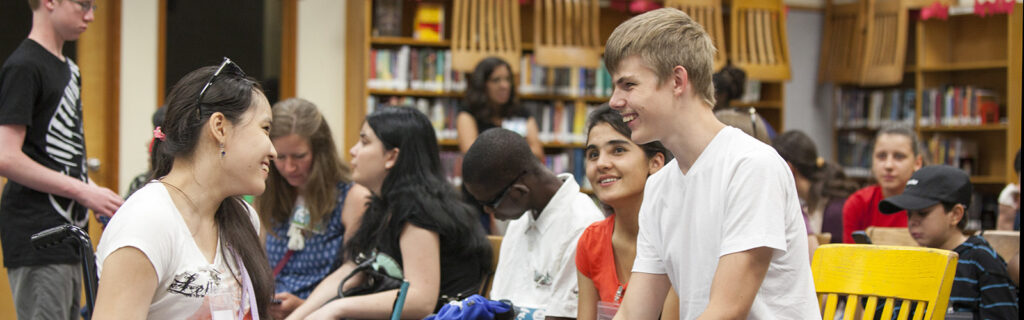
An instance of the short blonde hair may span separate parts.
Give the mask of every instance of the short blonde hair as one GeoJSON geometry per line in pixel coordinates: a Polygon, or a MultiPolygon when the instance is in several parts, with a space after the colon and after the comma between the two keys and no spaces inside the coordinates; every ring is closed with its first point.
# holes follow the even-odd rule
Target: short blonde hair
{"type": "Polygon", "coordinates": [[[714,88],[712,83],[713,67],[713,58],[716,50],[704,28],[684,12],[673,8],[662,8],[639,15],[628,20],[617,27],[607,41],[604,55],[605,65],[610,73],[614,75],[622,60],[634,55],[639,55],[644,64],[657,74],[659,86],[671,77],[675,66],[681,66],[686,69],[693,91],[697,94],[710,106],[715,106],[714,88]]]}

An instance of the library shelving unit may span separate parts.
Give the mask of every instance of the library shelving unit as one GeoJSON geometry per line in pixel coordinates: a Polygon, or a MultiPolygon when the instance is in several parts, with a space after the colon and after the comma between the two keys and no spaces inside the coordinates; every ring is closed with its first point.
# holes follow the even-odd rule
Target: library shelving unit
{"type": "MultiPolygon", "coordinates": [[[[867,92],[859,105],[854,98],[846,102],[840,97],[834,100],[838,126],[835,131],[837,148],[851,147],[844,137],[862,135],[864,140],[873,135],[877,127],[861,124],[872,123],[872,113],[885,113],[874,111],[870,97],[871,92],[899,90],[905,92],[913,92],[913,118],[909,122],[914,125],[930,155],[932,164],[948,164],[958,166],[969,172],[976,190],[989,194],[998,192],[1005,184],[1018,181],[1013,168],[1013,158],[1020,147],[1021,125],[1021,45],[1022,39],[1021,6],[1018,2],[1010,14],[991,14],[983,17],[963,8],[952,7],[948,19],[920,19],[912,10],[908,30],[906,63],[902,82],[880,86],[864,86],[856,83],[838,85],[837,96],[842,96],[841,92],[867,92]],[[858,106],[860,111],[847,112],[850,105],[858,106]],[[841,126],[853,122],[852,126],[841,126]]],[[[847,149],[834,154],[849,156],[858,151],[847,149]]],[[[868,148],[870,141],[861,141],[861,147],[868,148]]],[[[886,103],[877,104],[884,110],[886,103]]]]}
{"type": "MultiPolygon", "coordinates": [[[[415,39],[413,35],[413,17],[419,3],[440,4],[443,8],[445,24],[451,23],[453,0],[402,1],[399,32],[384,36],[375,35],[374,7],[379,1],[346,1],[347,34],[345,43],[346,53],[345,61],[347,82],[345,86],[345,113],[344,143],[347,147],[357,141],[359,128],[373,100],[399,99],[460,101],[464,95],[458,90],[445,90],[447,84],[441,89],[426,90],[402,86],[387,88],[368,84],[375,70],[371,70],[375,52],[382,50],[401,50],[405,47],[415,50],[449,50],[451,46],[450,38],[453,27],[446,25],[442,40],[430,41],[415,39]]],[[[753,107],[779,132],[783,131],[784,90],[782,81],[775,82],[763,81],[760,85],[759,100],[748,102],[733,102],[735,107],[753,107]]],[[[607,102],[608,94],[596,96],[584,94],[574,95],[566,94],[525,92],[520,84],[521,71],[514,77],[519,90],[519,100],[525,104],[532,103],[560,105],[577,110],[607,102]]],[[[632,16],[632,14],[603,6],[600,10],[599,36],[602,44],[618,25],[632,16]]],[[[523,55],[533,54],[533,2],[528,2],[520,5],[520,15],[523,55]]],[[[581,152],[584,144],[578,139],[543,139],[545,154],[555,154],[581,152]]],[[[441,135],[438,142],[443,151],[458,152],[457,143],[452,136],[441,135]]],[[[519,64],[521,61],[507,61],[511,64],[519,64]]]]}

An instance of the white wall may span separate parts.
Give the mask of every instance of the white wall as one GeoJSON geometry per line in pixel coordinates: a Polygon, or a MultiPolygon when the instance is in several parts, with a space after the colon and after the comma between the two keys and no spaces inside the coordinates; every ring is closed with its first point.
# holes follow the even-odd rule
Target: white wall
{"type": "MultiPolygon", "coordinates": [[[[344,120],[344,101],[345,69],[344,65],[345,49],[345,2],[333,0],[298,0],[298,22],[296,70],[296,96],[309,100],[318,106],[331,128],[334,140],[340,152],[347,152],[350,146],[343,146],[344,120]]],[[[356,81],[365,81],[365,79],[352,79],[356,81]]]]}
{"type": "Polygon", "coordinates": [[[831,109],[826,96],[819,93],[817,81],[817,73],[823,24],[824,11],[818,10],[800,10],[790,9],[787,18],[787,27],[791,68],[791,80],[785,84],[785,122],[787,130],[801,130],[808,134],[817,146],[819,156],[831,161],[833,142],[831,116],[831,109]]]}
{"type": "Polygon", "coordinates": [[[148,170],[147,146],[152,136],[151,116],[157,105],[157,34],[158,0],[121,0],[122,20],[120,53],[121,59],[119,101],[120,110],[119,117],[119,162],[118,179],[122,194],[126,191],[131,179],[135,176],[148,170]]]}

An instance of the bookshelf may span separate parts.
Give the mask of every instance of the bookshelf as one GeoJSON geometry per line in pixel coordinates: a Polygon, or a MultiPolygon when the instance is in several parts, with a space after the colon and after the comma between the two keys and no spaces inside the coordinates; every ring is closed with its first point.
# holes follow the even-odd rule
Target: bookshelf
{"type": "Polygon", "coordinates": [[[953,7],[947,20],[921,20],[917,10],[910,11],[906,64],[902,82],[883,86],[863,86],[855,84],[837,84],[833,98],[837,163],[848,167],[848,172],[862,172],[871,157],[859,158],[869,147],[878,125],[843,125],[871,123],[875,106],[870,100],[846,97],[852,92],[882,92],[901,89],[912,102],[912,118],[906,122],[914,125],[922,140],[933,163],[956,165],[969,172],[977,191],[985,193],[997,193],[1005,184],[1018,181],[1013,169],[1013,157],[1020,146],[1021,124],[1021,4],[1017,3],[1012,14],[999,14],[982,17],[953,7]]]}
{"type": "MultiPolygon", "coordinates": [[[[465,81],[465,75],[457,75],[445,70],[440,73],[443,79],[440,85],[429,84],[427,89],[410,84],[379,84],[376,61],[379,53],[392,51],[401,56],[403,50],[408,50],[411,62],[412,52],[443,52],[450,49],[453,0],[401,1],[401,6],[393,12],[401,12],[400,19],[386,18],[391,25],[383,28],[375,23],[375,6],[381,1],[346,1],[346,17],[348,24],[346,43],[346,73],[349,80],[345,87],[345,114],[344,143],[347,148],[358,140],[358,131],[367,112],[380,102],[396,102],[403,105],[418,106],[429,115],[443,114],[451,119],[440,120],[444,123],[436,126],[439,130],[439,145],[443,152],[442,158],[457,159],[458,149],[454,134],[454,112],[463,97],[460,81],[465,81]],[[445,24],[442,40],[431,41],[414,39],[412,22],[418,3],[442,4],[445,24]],[[384,37],[379,31],[388,28],[389,32],[384,37]],[[440,102],[444,106],[433,108],[440,102]]],[[[609,82],[605,90],[598,90],[598,85],[590,83],[599,77],[599,70],[581,72],[578,68],[558,71],[548,68],[537,68],[529,58],[534,52],[533,33],[533,1],[520,6],[523,61],[507,61],[518,65],[520,72],[514,76],[520,102],[533,112],[541,128],[541,137],[549,166],[553,163],[563,163],[563,168],[556,166],[555,171],[573,171],[579,179],[585,180],[582,167],[583,129],[577,115],[584,119],[587,110],[607,101],[611,91],[609,82]],[[548,108],[570,110],[570,134],[554,132],[545,133],[545,112],[548,108]],[[539,70],[556,75],[546,76],[542,80],[529,78],[539,70]],[[566,72],[571,80],[570,87],[564,88],[564,76],[566,72]],[[534,84],[533,88],[522,85],[526,82],[534,84]],[[578,83],[585,83],[580,87],[571,87],[578,83]]],[[[784,82],[761,81],[759,95],[746,101],[732,103],[736,107],[752,107],[779,132],[784,131],[784,82]]],[[[599,37],[602,44],[620,23],[633,16],[629,13],[602,6],[600,12],[599,37]]],[[[459,176],[456,164],[447,164],[452,176],[459,176]]]]}

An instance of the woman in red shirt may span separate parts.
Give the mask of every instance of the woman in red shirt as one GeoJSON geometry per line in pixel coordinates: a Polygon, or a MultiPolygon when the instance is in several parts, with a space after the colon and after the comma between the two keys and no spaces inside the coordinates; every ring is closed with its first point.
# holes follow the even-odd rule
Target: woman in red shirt
{"type": "MultiPolygon", "coordinates": [[[[611,214],[605,219],[590,225],[580,237],[576,253],[579,290],[578,320],[597,319],[598,301],[617,306],[625,292],[636,253],[636,241],[639,227],[637,221],[647,177],[662,167],[671,159],[671,155],[659,141],[638,146],[630,140],[631,132],[618,113],[605,104],[593,112],[589,119],[588,137],[585,151],[586,175],[606,212],[611,214]]],[[[668,296],[663,313],[663,319],[678,319],[678,299],[674,292],[668,296]]]]}
{"type": "Polygon", "coordinates": [[[880,130],[875,138],[872,157],[872,173],[877,184],[869,186],[857,191],[848,198],[843,208],[843,243],[853,243],[852,232],[860,230],[865,230],[868,226],[891,227],[907,227],[907,216],[905,210],[889,215],[881,214],[878,208],[878,204],[882,199],[901,194],[912,174],[924,164],[916,133],[908,127],[887,127],[880,130]]]}

